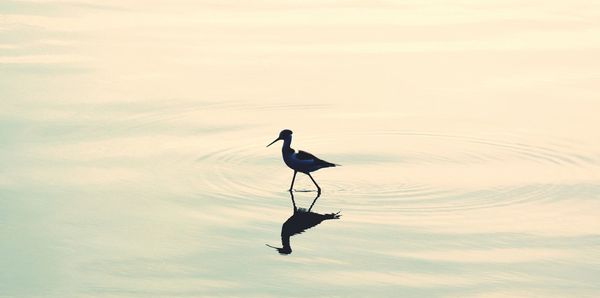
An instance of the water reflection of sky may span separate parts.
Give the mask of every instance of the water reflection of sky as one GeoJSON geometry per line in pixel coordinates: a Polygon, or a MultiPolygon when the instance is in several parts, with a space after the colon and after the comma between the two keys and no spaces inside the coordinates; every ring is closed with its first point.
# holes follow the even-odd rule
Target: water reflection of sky
{"type": "MultiPolygon", "coordinates": [[[[5,1],[0,4],[0,262],[0,297],[51,297],[296,296],[471,297],[598,297],[600,159],[597,110],[600,29],[598,7],[588,1],[521,3],[490,1],[483,3],[447,2],[268,1],[241,3],[233,1],[124,2],[120,1],[5,1]],[[281,224],[290,217],[289,182],[293,173],[283,165],[278,147],[264,147],[283,127],[294,130],[293,146],[344,166],[314,173],[324,192],[312,211],[322,214],[341,211],[344,217],[292,237],[293,254],[281,257],[263,244],[280,242],[281,224]]],[[[297,192],[297,205],[310,206],[313,193],[297,192]]],[[[296,189],[311,189],[312,183],[305,175],[298,175],[296,189]]]]}

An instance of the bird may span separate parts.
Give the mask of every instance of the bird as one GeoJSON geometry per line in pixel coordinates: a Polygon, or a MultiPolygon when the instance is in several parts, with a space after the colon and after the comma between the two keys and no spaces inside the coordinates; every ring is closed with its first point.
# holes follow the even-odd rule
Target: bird
{"type": "Polygon", "coordinates": [[[282,151],[282,156],[286,165],[294,171],[294,172],[289,191],[292,191],[294,184],[297,172],[300,172],[308,175],[317,188],[317,190],[320,194],[321,189],[310,173],[323,168],[340,166],[340,165],[328,162],[318,158],[310,153],[300,150],[297,152],[290,147],[292,139],[292,131],[288,129],[284,129],[279,134],[278,138],[277,138],[266,147],[268,147],[280,140],[283,140],[282,151]]]}
{"type": "Polygon", "coordinates": [[[266,246],[276,249],[281,255],[288,255],[292,253],[290,241],[291,236],[299,234],[320,224],[325,220],[338,219],[341,217],[340,212],[334,213],[322,214],[316,213],[311,211],[320,194],[318,193],[308,210],[303,208],[297,208],[294,199],[294,194],[290,191],[293,208],[293,214],[283,223],[281,231],[281,237],[282,247],[277,247],[267,244],[266,246]]]}

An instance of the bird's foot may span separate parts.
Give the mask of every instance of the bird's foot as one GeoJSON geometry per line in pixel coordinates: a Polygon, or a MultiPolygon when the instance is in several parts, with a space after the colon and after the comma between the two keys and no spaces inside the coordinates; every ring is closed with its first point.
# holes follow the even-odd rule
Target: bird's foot
{"type": "Polygon", "coordinates": [[[321,192],[317,190],[307,189],[301,189],[297,190],[294,190],[294,192],[318,192],[320,193],[321,192]]]}

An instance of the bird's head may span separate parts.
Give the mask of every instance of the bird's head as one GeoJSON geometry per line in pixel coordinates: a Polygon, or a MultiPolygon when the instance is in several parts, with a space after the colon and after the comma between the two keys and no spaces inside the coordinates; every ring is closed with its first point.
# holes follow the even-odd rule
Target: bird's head
{"type": "Polygon", "coordinates": [[[283,247],[281,248],[272,246],[268,244],[265,245],[267,246],[275,249],[280,253],[278,254],[284,255],[288,255],[292,253],[291,247],[283,247]]]}
{"type": "Polygon", "coordinates": [[[268,145],[266,146],[268,147],[279,140],[284,140],[292,136],[292,131],[288,129],[283,129],[279,134],[278,138],[276,139],[268,145]]]}

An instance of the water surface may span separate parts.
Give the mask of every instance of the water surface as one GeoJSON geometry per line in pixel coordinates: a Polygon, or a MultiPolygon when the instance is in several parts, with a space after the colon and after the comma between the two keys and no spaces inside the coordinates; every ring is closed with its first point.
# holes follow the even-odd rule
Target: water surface
{"type": "Polygon", "coordinates": [[[600,295],[600,104],[597,99],[600,83],[600,6],[588,1],[515,3],[503,1],[472,2],[360,1],[154,2],[105,1],[100,5],[86,1],[38,2],[8,1],[0,5],[0,262],[0,297],[307,297],[596,297],[600,295]],[[266,245],[281,246],[282,224],[295,213],[287,188],[292,177],[276,146],[266,147],[284,127],[294,130],[293,146],[343,166],[313,173],[324,191],[311,208],[316,194],[308,176],[296,177],[295,205],[315,214],[341,214],[338,220],[327,220],[290,238],[292,253],[284,256],[266,245]]]}

